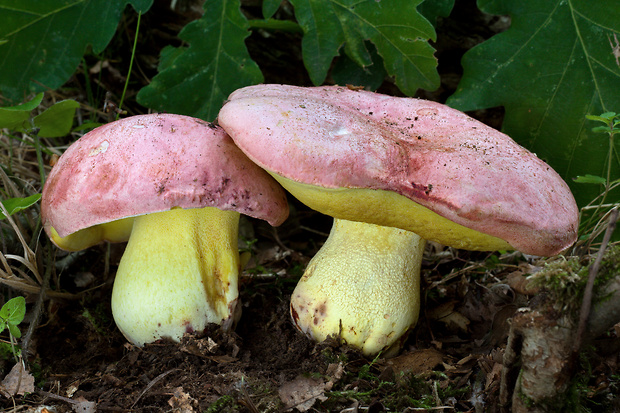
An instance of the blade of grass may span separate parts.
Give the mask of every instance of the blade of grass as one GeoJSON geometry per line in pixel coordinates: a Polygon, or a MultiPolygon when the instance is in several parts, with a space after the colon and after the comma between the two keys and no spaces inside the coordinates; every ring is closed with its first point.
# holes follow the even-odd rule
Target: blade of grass
{"type": "Polygon", "coordinates": [[[122,112],[123,103],[128,86],[132,70],[138,39],[141,17],[141,12],[138,12],[138,15],[134,40],[128,71],[125,83],[121,97],[118,107],[119,111],[118,111],[116,116],[116,120],[118,120],[122,112]]]}

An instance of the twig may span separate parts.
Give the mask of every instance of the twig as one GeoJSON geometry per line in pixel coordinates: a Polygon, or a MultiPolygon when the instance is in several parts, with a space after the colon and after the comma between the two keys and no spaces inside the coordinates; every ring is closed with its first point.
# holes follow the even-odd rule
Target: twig
{"type": "Polygon", "coordinates": [[[72,404],[74,404],[78,403],[77,401],[69,398],[52,393],[48,392],[38,389],[36,389],[36,393],[37,393],[45,397],[61,401],[72,404]]]}
{"type": "Polygon", "coordinates": [[[260,413],[259,411],[252,401],[246,389],[246,386],[244,378],[242,377],[240,382],[237,387],[241,393],[242,397],[242,399],[237,400],[246,407],[253,413],[260,413]]]}
{"type": "Polygon", "coordinates": [[[36,267],[36,260],[35,253],[31,250],[20,231],[15,222],[10,215],[4,205],[0,201],[0,210],[9,224],[11,225],[24,249],[24,255],[22,263],[28,266],[28,268],[32,271],[39,282],[41,282],[41,278],[37,268],[36,267]],[[31,265],[25,264],[27,263],[31,265]]]}
{"type": "Polygon", "coordinates": [[[157,383],[169,374],[175,371],[180,370],[175,368],[161,374],[154,379],[150,382],[149,382],[145,388],[136,399],[132,405],[131,405],[130,409],[133,409],[134,407],[137,403],[144,395],[147,392],[157,383]]]}
{"type": "Polygon", "coordinates": [[[34,128],[31,132],[32,137],[34,144],[37,161],[39,169],[41,187],[43,187],[45,183],[45,170],[43,158],[42,153],[42,148],[39,136],[38,137],[39,128],[34,128]]]}
{"type": "Polygon", "coordinates": [[[587,322],[590,315],[594,282],[599,270],[605,250],[608,244],[617,222],[619,213],[619,207],[616,207],[610,212],[609,223],[602,241],[602,243],[595,260],[589,269],[589,273],[580,312],[579,324],[573,349],[574,354],[578,353],[582,345],[586,331],[587,322]]]}
{"type": "Polygon", "coordinates": [[[300,225],[299,228],[308,232],[310,232],[324,237],[328,237],[330,233],[326,233],[306,226],[300,225]]]}
{"type": "Polygon", "coordinates": [[[512,373],[516,366],[519,362],[523,338],[519,331],[515,327],[511,322],[502,363],[503,365],[501,374],[499,400],[500,406],[500,411],[503,413],[508,412],[510,408],[511,399],[516,386],[516,381],[512,373]]]}
{"type": "MultiPolygon", "coordinates": [[[[33,312],[32,320],[26,333],[22,341],[22,356],[26,364],[28,360],[28,352],[32,336],[39,325],[40,317],[42,313],[43,303],[47,297],[46,293],[49,287],[49,281],[51,277],[52,269],[51,265],[48,265],[44,273],[43,279],[43,283],[41,286],[33,312]]],[[[47,247],[48,257],[48,262],[52,262],[51,252],[51,248],[47,247]]]]}

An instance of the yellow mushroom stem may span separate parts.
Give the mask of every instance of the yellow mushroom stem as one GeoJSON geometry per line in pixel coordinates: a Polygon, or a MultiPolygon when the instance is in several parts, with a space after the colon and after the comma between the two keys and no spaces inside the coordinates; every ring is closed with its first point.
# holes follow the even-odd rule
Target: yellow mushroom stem
{"type": "Polygon", "coordinates": [[[176,209],[136,217],[131,235],[117,272],[112,295],[112,312],[117,325],[128,340],[139,347],[163,337],[179,341],[185,332],[202,331],[208,323],[221,324],[224,329],[230,329],[235,320],[238,294],[238,276],[240,268],[237,240],[240,213],[207,207],[199,209],[176,209]]]}
{"type": "Polygon", "coordinates": [[[411,231],[359,222],[335,219],[331,232],[325,244],[310,262],[291,298],[291,314],[298,328],[316,341],[323,341],[329,336],[337,337],[368,355],[374,355],[383,350],[385,354],[394,353],[400,349],[409,331],[417,322],[420,305],[420,267],[426,241],[411,231]]]}

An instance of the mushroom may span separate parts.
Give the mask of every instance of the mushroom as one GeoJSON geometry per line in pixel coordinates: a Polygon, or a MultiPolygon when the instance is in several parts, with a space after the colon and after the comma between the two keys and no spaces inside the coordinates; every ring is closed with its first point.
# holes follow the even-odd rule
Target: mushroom
{"type": "Polygon", "coordinates": [[[568,186],[547,164],[503,134],[445,105],[420,99],[392,97],[376,93],[334,86],[306,88],[280,85],[258,85],[234,91],[218,115],[218,122],[247,156],[267,171],[298,199],[311,208],[336,218],[328,239],[309,264],[291,297],[291,316],[300,330],[319,342],[333,335],[368,355],[397,352],[417,321],[420,305],[420,268],[425,240],[470,250],[516,250],[535,255],[555,255],[574,243],[577,234],[578,210],[568,186]]]}
{"type": "Polygon", "coordinates": [[[289,216],[285,192],[268,174],[250,161],[234,144],[226,133],[214,124],[190,117],[170,114],[150,114],[130,117],[101,126],[84,135],[67,149],[52,170],[44,186],[42,198],[42,220],[45,231],[56,245],[64,250],[77,251],[104,241],[119,242],[128,241],[115,278],[112,296],[112,313],[119,329],[131,343],[141,346],[164,337],[179,341],[185,332],[201,331],[210,323],[220,324],[224,330],[232,328],[238,306],[238,278],[240,263],[237,241],[240,213],[265,220],[274,226],[282,223],[289,216]]]}

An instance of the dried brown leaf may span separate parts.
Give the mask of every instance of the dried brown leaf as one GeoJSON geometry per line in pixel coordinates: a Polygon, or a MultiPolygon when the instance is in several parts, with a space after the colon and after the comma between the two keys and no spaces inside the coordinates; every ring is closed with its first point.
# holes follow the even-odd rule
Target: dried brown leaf
{"type": "Polygon", "coordinates": [[[418,350],[409,353],[405,353],[397,357],[387,360],[386,365],[391,367],[396,375],[397,377],[402,373],[408,373],[419,374],[431,371],[443,362],[445,357],[443,353],[431,348],[418,350]]]}
{"type": "Polygon", "coordinates": [[[442,304],[428,311],[427,316],[429,319],[439,321],[445,324],[449,328],[455,328],[466,332],[470,323],[469,319],[460,313],[454,310],[456,302],[453,301],[442,304]]]}
{"type": "Polygon", "coordinates": [[[79,396],[81,397],[75,398],[76,402],[72,406],[73,410],[77,413],[96,413],[97,409],[96,403],[87,400],[83,397],[79,396]]]}
{"type": "Polygon", "coordinates": [[[532,272],[525,269],[519,268],[519,269],[510,273],[506,277],[506,283],[516,292],[523,295],[534,295],[539,292],[540,288],[533,286],[531,280],[527,278],[532,272]]]}
{"type": "Polygon", "coordinates": [[[17,362],[13,367],[0,384],[0,391],[2,395],[8,398],[17,395],[23,395],[27,393],[31,393],[35,391],[34,384],[34,377],[28,372],[24,368],[21,362],[17,362]]]}
{"type": "Polygon", "coordinates": [[[294,408],[301,412],[305,412],[311,409],[316,400],[322,401],[327,400],[327,398],[324,393],[326,389],[326,383],[323,381],[315,378],[299,376],[295,379],[282,385],[278,391],[280,398],[288,410],[294,408]]]}
{"type": "Polygon", "coordinates": [[[172,407],[172,412],[177,413],[194,413],[193,402],[194,401],[189,394],[185,393],[182,387],[176,387],[173,392],[173,397],[168,400],[168,404],[172,407]]]}

